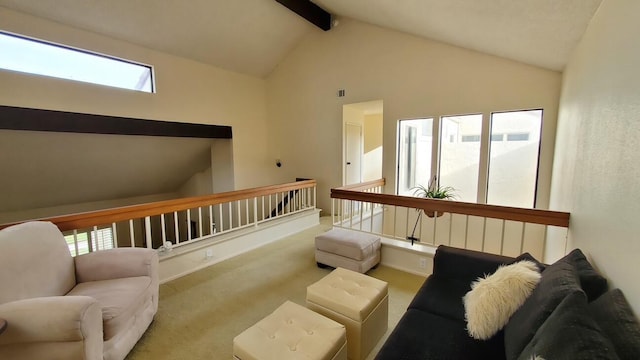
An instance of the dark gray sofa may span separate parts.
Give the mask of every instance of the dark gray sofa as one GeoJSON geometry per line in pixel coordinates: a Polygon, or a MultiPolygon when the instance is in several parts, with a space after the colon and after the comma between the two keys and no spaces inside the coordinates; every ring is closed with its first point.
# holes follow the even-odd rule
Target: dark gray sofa
{"type": "Polygon", "coordinates": [[[546,360],[569,359],[640,359],[640,325],[620,290],[607,291],[607,281],[594,270],[580,250],[575,250],[555,263],[547,266],[538,262],[528,254],[513,258],[444,246],[440,246],[435,253],[433,272],[425,281],[399,322],[385,342],[375,359],[384,360],[490,359],[529,360],[538,356],[546,360]],[[465,311],[462,298],[471,288],[471,283],[486,274],[492,274],[501,265],[526,259],[536,262],[542,272],[541,280],[525,303],[513,314],[505,327],[489,340],[476,340],[469,336],[466,330],[465,311]]]}

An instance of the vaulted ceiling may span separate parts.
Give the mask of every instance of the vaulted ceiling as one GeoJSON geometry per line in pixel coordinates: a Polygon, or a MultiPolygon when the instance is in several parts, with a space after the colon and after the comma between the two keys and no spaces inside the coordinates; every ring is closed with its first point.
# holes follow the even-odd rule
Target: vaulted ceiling
{"type": "MultiPolygon", "coordinates": [[[[1,7],[43,18],[244,74],[265,78],[308,33],[322,31],[274,0],[0,0],[1,7]]],[[[82,153],[118,166],[102,168],[99,161],[76,159],[80,154],[67,138],[73,134],[48,135],[45,142],[42,134],[28,136],[18,131],[0,131],[0,156],[14,156],[13,167],[3,167],[6,174],[20,174],[23,180],[15,181],[16,176],[0,178],[0,188],[5,190],[0,212],[158,193],[174,191],[194,173],[205,169],[209,163],[210,141],[123,137],[115,151],[107,155],[95,143],[82,153]],[[151,181],[142,181],[142,174],[146,174],[151,181]],[[70,176],[75,184],[69,185],[70,176]],[[180,151],[169,150],[178,147],[180,151]]],[[[338,27],[341,19],[348,18],[403,32],[562,72],[573,49],[577,44],[602,0],[314,0],[316,4],[331,13],[338,27]]],[[[114,135],[94,135],[92,141],[106,141],[114,135]]]]}
{"type": "MultiPolygon", "coordinates": [[[[321,31],[274,0],[191,0],[187,1],[127,0],[0,0],[1,6],[109,36],[154,49],[203,62],[234,71],[264,78],[308,32],[321,31]]],[[[316,4],[332,14],[336,20],[346,17],[380,26],[558,71],[563,69],[573,49],[581,37],[602,0],[314,0],[316,4]]]]}

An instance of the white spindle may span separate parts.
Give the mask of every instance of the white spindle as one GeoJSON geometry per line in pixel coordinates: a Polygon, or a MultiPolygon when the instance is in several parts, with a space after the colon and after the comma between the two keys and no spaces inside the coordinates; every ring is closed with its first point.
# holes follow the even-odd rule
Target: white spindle
{"type": "Polygon", "coordinates": [[[95,251],[99,251],[100,249],[100,247],[98,235],[98,230],[97,226],[94,226],[93,229],[93,236],[91,236],[89,240],[92,241],[95,239],[95,251]]]}
{"type": "Polygon", "coordinates": [[[238,201],[236,201],[236,206],[238,222],[237,221],[238,227],[240,227],[242,226],[241,209],[241,203],[238,199],[238,201]]]}
{"type": "Polygon", "coordinates": [[[191,226],[191,210],[189,209],[186,210],[187,222],[187,241],[189,241],[192,239],[191,226]]]}
{"type": "Polygon", "coordinates": [[[214,234],[214,225],[213,210],[213,206],[211,205],[209,205],[209,228],[210,234],[214,234]]]}
{"type": "Polygon", "coordinates": [[[502,222],[501,231],[501,240],[500,245],[501,243],[500,250],[500,255],[504,255],[504,245],[505,227],[505,221],[503,218],[502,222]]]}
{"type": "Polygon", "coordinates": [[[406,220],[405,229],[405,240],[409,235],[410,228],[409,221],[409,213],[410,209],[409,208],[405,208],[406,212],[405,216],[406,220]]]}
{"type": "Polygon", "coordinates": [[[446,245],[451,246],[452,239],[453,221],[453,214],[451,213],[449,213],[449,229],[448,244],[446,245]]]}
{"type": "Polygon", "coordinates": [[[253,199],[253,205],[254,221],[254,226],[257,227],[258,225],[258,199],[259,198],[255,197],[253,199]]]}
{"type": "Polygon", "coordinates": [[[397,238],[396,226],[397,212],[397,206],[394,206],[394,210],[393,225],[393,237],[396,238],[397,238]]]}
{"type": "Polygon", "coordinates": [[[464,247],[465,249],[468,248],[468,231],[469,215],[465,215],[465,230],[464,243],[464,247]]]}
{"type": "Polygon", "coordinates": [[[249,224],[250,220],[249,209],[249,199],[245,199],[245,212],[246,224],[249,224]]]}
{"type": "Polygon", "coordinates": [[[74,247],[76,256],[77,255],[79,255],[78,241],[77,237],[78,233],[77,234],[77,229],[74,229],[73,231],[74,247]]]}
{"type": "Polygon", "coordinates": [[[114,248],[118,248],[118,241],[116,224],[115,222],[113,223],[112,224],[112,232],[113,246],[114,248]]]}
{"type": "Polygon", "coordinates": [[[483,218],[483,225],[482,234],[481,251],[483,251],[484,253],[485,249],[486,229],[486,224],[487,218],[485,218],[487,217],[483,218]]]}
{"type": "Polygon", "coordinates": [[[217,227],[218,225],[219,232],[222,232],[224,228],[223,227],[224,222],[223,211],[223,203],[219,204],[219,217],[217,227]]]}
{"type": "Polygon", "coordinates": [[[145,219],[145,234],[146,242],[147,246],[146,247],[150,249],[152,248],[152,240],[151,227],[151,223],[150,216],[146,216],[145,219]]]}
{"type": "Polygon", "coordinates": [[[179,220],[178,213],[179,212],[175,211],[173,213],[174,220],[175,244],[179,244],[180,240],[179,231],[179,220]]]}
{"type": "MultiPolygon", "coordinates": [[[[522,224],[522,231],[520,239],[520,243],[519,254],[522,254],[524,249],[523,248],[524,241],[525,235],[525,228],[527,224],[524,221],[522,224]]],[[[544,246],[543,249],[544,251],[544,246]]],[[[546,230],[546,227],[545,228],[546,230]]]]}
{"type": "Polygon", "coordinates": [[[359,230],[361,230],[362,232],[363,214],[363,204],[360,200],[357,204],[358,204],[359,212],[359,230]]]}
{"type": "Polygon", "coordinates": [[[233,213],[232,202],[230,202],[228,203],[229,217],[229,228],[230,230],[233,229],[233,213]]]}
{"type": "Polygon", "coordinates": [[[165,219],[165,214],[160,214],[161,224],[161,230],[162,244],[164,245],[167,240],[166,236],[165,219]]]}
{"type": "Polygon", "coordinates": [[[199,230],[198,237],[202,237],[203,235],[203,230],[202,223],[203,225],[202,216],[202,208],[200,207],[198,207],[198,218],[199,230]]]}
{"type": "Polygon", "coordinates": [[[134,227],[134,223],[133,219],[130,219],[129,221],[129,225],[130,241],[131,247],[136,247],[135,244],[135,236],[134,227]]]}

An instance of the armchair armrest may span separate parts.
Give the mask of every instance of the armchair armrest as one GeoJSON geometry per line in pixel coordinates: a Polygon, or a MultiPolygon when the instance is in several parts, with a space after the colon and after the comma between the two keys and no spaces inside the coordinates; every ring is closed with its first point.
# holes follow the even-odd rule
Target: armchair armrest
{"type": "Polygon", "coordinates": [[[81,255],[75,257],[76,281],[79,283],[83,282],[104,280],[140,276],[150,276],[153,282],[157,283],[158,275],[158,256],[156,251],[151,249],[133,248],[119,248],[117,249],[103,250],[81,255]]]}
{"type": "Polygon", "coordinates": [[[103,329],[102,308],[95,299],[85,296],[56,296],[52,297],[31,298],[0,304],[0,318],[6,319],[9,325],[0,337],[0,354],[4,354],[10,348],[16,349],[26,347],[30,343],[54,343],[84,341],[90,343],[90,348],[97,349],[96,353],[102,356],[103,329]]]}
{"type": "Polygon", "coordinates": [[[515,259],[510,257],[457,248],[441,245],[438,248],[434,257],[434,262],[433,275],[439,277],[456,279],[471,282],[484,275],[493,273],[500,265],[512,263],[515,259]]]}

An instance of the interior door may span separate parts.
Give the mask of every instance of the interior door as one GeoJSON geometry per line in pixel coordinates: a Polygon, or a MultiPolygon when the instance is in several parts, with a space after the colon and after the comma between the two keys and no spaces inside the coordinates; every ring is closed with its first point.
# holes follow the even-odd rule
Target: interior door
{"type": "Polygon", "coordinates": [[[361,182],[362,176],[362,126],[358,124],[346,123],[345,126],[345,162],[344,167],[345,181],[345,185],[356,184],[361,182]]]}

